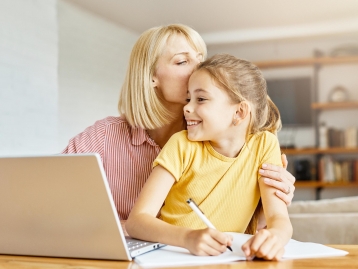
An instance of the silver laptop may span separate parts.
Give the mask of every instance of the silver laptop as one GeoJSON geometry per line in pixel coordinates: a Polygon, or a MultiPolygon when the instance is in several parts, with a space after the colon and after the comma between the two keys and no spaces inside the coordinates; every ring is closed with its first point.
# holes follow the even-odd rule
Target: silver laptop
{"type": "Polygon", "coordinates": [[[0,254],[81,258],[121,260],[130,260],[136,256],[163,246],[162,244],[137,240],[127,241],[124,235],[99,155],[95,154],[74,154],[70,155],[62,155],[27,157],[0,157],[0,254]]]}

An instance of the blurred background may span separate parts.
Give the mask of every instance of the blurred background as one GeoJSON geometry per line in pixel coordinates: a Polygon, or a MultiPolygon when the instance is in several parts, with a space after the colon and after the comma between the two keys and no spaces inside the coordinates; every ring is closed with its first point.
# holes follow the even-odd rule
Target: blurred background
{"type": "MultiPolygon", "coordinates": [[[[358,0],[312,0],[291,1],[283,0],[224,0],[218,1],[196,0],[141,0],[0,0],[0,156],[52,154],[58,153],[67,146],[68,140],[96,121],[110,115],[118,115],[117,102],[132,46],[143,31],[151,27],[172,23],[182,23],[191,26],[201,34],[207,44],[209,56],[218,53],[227,53],[258,63],[269,83],[269,92],[285,117],[283,130],[279,133],[280,144],[290,157],[290,170],[305,183],[296,191],[295,200],[358,195],[357,162],[357,143],[348,150],[335,153],[334,158],[352,161],[351,175],[348,180],[341,178],[337,182],[349,181],[349,186],[338,185],[333,188],[319,185],[308,185],[312,182],[324,182],[328,179],[318,176],[321,157],[331,156],[331,152],[312,151],[299,154],[298,149],[319,148],[319,127],[323,122],[327,129],[358,129],[358,18],[358,0]],[[311,103],[324,104],[331,101],[333,91],[338,86],[344,91],[335,95],[341,101],[354,103],[341,109],[325,109],[323,114],[311,108],[311,103]],[[317,62],[316,59],[327,59],[328,63],[317,62]],[[349,60],[336,61],[342,57],[349,60]]],[[[341,149],[347,146],[338,144],[341,149]]]]}

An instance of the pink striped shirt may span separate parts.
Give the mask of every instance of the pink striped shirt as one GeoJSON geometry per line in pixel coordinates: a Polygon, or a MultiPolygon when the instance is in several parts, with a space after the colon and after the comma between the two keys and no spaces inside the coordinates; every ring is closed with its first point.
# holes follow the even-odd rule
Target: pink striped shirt
{"type": "Polygon", "coordinates": [[[151,172],[153,162],[159,153],[161,149],[149,136],[145,130],[140,128],[132,128],[123,117],[108,117],[98,121],[70,140],[68,145],[62,153],[96,153],[100,154],[109,184],[118,213],[121,219],[126,220],[140,191],[151,172]]]}

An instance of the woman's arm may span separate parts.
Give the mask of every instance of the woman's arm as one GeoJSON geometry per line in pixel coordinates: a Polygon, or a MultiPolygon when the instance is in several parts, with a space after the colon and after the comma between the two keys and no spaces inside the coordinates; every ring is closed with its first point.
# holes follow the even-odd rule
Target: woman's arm
{"type": "Polygon", "coordinates": [[[260,230],[242,246],[243,251],[248,259],[252,259],[254,256],[270,260],[279,260],[282,256],[284,252],[284,247],[292,236],[292,228],[285,203],[275,195],[276,189],[264,183],[264,179],[262,176],[259,180],[260,191],[263,207],[267,223],[267,229],[260,230]]]}
{"type": "Polygon", "coordinates": [[[190,252],[196,255],[217,255],[225,251],[227,246],[231,246],[231,237],[219,231],[210,228],[199,230],[193,230],[185,227],[181,227],[169,224],[157,218],[156,217],[160,209],[164,202],[166,197],[175,181],[174,177],[162,166],[158,165],[153,170],[150,176],[144,186],[133,208],[125,225],[128,233],[131,237],[149,241],[153,241],[175,246],[187,248],[190,252]]]}

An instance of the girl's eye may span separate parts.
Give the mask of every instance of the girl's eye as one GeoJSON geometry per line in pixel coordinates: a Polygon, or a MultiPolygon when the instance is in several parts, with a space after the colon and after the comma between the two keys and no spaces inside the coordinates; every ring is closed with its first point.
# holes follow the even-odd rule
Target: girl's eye
{"type": "Polygon", "coordinates": [[[190,98],[187,98],[186,101],[188,104],[190,102],[190,98]]]}
{"type": "Polygon", "coordinates": [[[207,99],[201,98],[196,99],[200,102],[202,102],[206,100],[207,99]]]}

